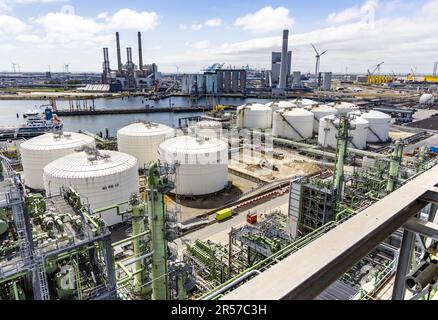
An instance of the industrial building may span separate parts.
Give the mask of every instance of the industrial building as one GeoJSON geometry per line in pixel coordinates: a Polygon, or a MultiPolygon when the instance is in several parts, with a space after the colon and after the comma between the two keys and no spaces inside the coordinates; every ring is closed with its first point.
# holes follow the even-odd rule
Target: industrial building
{"type": "Polygon", "coordinates": [[[126,55],[127,59],[125,64],[122,63],[122,58],[119,32],[116,32],[117,64],[117,69],[111,69],[108,48],[103,48],[103,55],[104,59],[103,64],[102,83],[110,85],[111,91],[130,90],[138,90],[155,87],[161,79],[161,73],[158,72],[158,68],[155,63],[149,64],[144,64],[143,62],[142,39],[141,32],[138,32],[138,55],[139,59],[138,64],[135,64],[132,57],[132,48],[126,48],[126,55]]]}
{"type": "Polygon", "coordinates": [[[198,95],[214,95],[221,96],[225,94],[240,94],[244,95],[246,93],[247,83],[247,71],[243,69],[222,69],[223,64],[214,64],[208,68],[201,74],[183,74],[181,82],[181,90],[184,94],[197,96],[198,95]]]}

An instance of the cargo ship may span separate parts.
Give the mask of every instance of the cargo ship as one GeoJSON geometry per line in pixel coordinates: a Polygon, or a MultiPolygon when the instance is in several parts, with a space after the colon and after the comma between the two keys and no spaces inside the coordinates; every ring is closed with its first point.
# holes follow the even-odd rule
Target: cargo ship
{"type": "Polygon", "coordinates": [[[0,140],[15,138],[25,138],[37,136],[45,133],[60,130],[63,128],[63,123],[61,119],[54,113],[50,107],[46,107],[42,113],[38,110],[33,110],[26,112],[23,116],[26,120],[26,122],[22,124],[7,126],[0,127],[0,140]]]}

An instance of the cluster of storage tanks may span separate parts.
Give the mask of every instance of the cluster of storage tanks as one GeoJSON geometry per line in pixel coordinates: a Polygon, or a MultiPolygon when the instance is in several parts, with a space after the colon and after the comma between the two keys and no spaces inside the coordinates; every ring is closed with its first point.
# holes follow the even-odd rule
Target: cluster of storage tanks
{"type": "MultiPolygon", "coordinates": [[[[139,169],[143,169],[153,161],[160,160],[171,164],[177,162],[176,171],[176,193],[181,195],[196,196],[218,192],[226,187],[228,183],[227,169],[228,159],[228,145],[215,137],[219,129],[215,123],[200,123],[199,129],[203,135],[175,137],[175,130],[162,124],[138,122],[124,127],[117,131],[118,151],[95,150],[95,139],[83,134],[68,132],[58,134],[48,133],[26,141],[20,145],[25,185],[34,190],[45,190],[47,196],[59,196],[62,187],[73,187],[94,210],[127,201],[131,194],[137,194],[139,190],[139,169]]],[[[114,208],[113,209],[102,213],[102,217],[110,226],[123,221],[114,208]]],[[[128,205],[122,205],[120,209],[125,210],[128,205]]]]}
{"type": "Polygon", "coordinates": [[[297,100],[271,102],[266,104],[250,103],[237,108],[237,127],[242,128],[267,130],[272,128],[272,136],[279,138],[283,138],[293,140],[305,140],[313,137],[313,133],[318,134],[318,143],[325,147],[336,148],[336,142],[337,126],[339,122],[339,115],[347,115],[351,120],[350,134],[352,147],[359,149],[365,149],[368,142],[384,142],[388,140],[391,120],[390,116],[381,112],[373,111],[361,112],[355,103],[341,102],[324,104],[308,99],[295,99],[297,100]]]}

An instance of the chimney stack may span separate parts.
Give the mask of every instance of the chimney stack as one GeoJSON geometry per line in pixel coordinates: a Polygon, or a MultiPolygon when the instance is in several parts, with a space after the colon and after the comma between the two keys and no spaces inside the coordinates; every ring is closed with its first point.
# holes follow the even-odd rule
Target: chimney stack
{"type": "Polygon", "coordinates": [[[283,42],[282,47],[281,62],[280,75],[280,79],[278,88],[283,89],[285,89],[287,85],[287,79],[288,59],[288,44],[289,30],[284,30],[283,33],[283,42]]]}
{"type": "Polygon", "coordinates": [[[119,32],[116,32],[116,37],[117,55],[118,69],[119,73],[122,73],[122,63],[121,56],[120,43],[119,32]]]}
{"type": "Polygon", "coordinates": [[[138,46],[139,62],[139,68],[142,72],[143,70],[143,65],[142,48],[142,43],[141,32],[138,32],[138,46]]]}

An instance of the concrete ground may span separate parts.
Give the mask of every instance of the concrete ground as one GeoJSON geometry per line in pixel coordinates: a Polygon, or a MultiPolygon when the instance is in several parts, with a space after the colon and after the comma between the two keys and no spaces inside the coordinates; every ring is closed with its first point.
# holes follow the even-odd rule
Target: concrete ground
{"type": "MultiPolygon", "coordinates": [[[[187,199],[183,200],[179,200],[179,207],[182,211],[178,216],[179,221],[183,222],[184,221],[189,220],[213,210],[221,206],[225,203],[236,198],[245,193],[256,188],[258,184],[229,173],[228,178],[234,186],[230,192],[222,192],[218,194],[203,198],[199,198],[194,200],[187,199]]],[[[176,204],[175,197],[166,197],[167,205],[168,209],[174,208],[176,204]]]]}
{"type": "Polygon", "coordinates": [[[215,223],[204,228],[200,229],[174,241],[174,244],[177,248],[178,252],[182,252],[185,247],[185,242],[193,242],[198,239],[203,240],[211,240],[220,243],[224,245],[228,244],[228,234],[231,228],[240,226],[246,224],[246,216],[248,212],[255,212],[259,214],[268,213],[279,208],[284,214],[287,214],[288,204],[288,199],[289,195],[286,194],[259,205],[248,210],[246,210],[231,218],[222,222],[215,223]]]}

